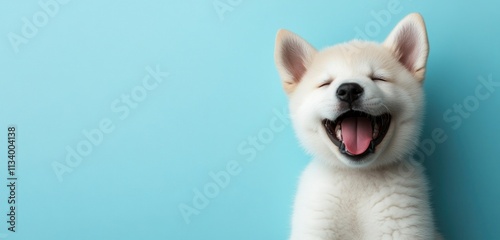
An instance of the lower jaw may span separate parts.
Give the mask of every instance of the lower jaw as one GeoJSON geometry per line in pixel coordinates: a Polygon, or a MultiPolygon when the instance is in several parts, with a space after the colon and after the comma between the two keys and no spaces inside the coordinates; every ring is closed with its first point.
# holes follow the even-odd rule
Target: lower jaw
{"type": "Polygon", "coordinates": [[[366,156],[375,152],[375,145],[373,140],[372,140],[368,149],[362,153],[360,154],[355,155],[348,152],[345,148],[345,144],[342,142],[339,148],[341,154],[343,154],[348,157],[353,161],[363,161],[363,160],[366,156]]]}

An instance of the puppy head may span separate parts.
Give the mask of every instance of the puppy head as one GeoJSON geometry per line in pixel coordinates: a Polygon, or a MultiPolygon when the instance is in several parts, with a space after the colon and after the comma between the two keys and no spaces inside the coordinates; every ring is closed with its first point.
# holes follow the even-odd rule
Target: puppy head
{"type": "Polygon", "coordinates": [[[423,101],[422,85],[429,48],[425,26],[422,17],[418,14],[410,14],[399,23],[382,44],[355,40],[319,51],[297,35],[285,30],[280,30],[277,35],[275,51],[275,60],[285,91],[290,99],[290,112],[296,132],[303,146],[312,154],[330,164],[343,167],[365,168],[386,165],[404,158],[411,154],[417,146],[421,124],[423,101]]]}

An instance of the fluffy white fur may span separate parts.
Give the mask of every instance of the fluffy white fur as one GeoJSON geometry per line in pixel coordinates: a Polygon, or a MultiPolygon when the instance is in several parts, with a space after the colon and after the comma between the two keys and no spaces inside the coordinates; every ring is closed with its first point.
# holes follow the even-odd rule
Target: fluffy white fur
{"type": "Polygon", "coordinates": [[[304,148],[315,157],[302,174],[295,202],[290,240],[317,240],[430,239],[439,238],[435,232],[432,214],[428,199],[428,188],[422,166],[410,158],[418,143],[423,113],[423,94],[422,87],[429,48],[424,22],[419,14],[414,13],[407,16],[398,24],[382,44],[355,40],[318,51],[300,37],[286,30],[279,30],[276,41],[275,60],[285,90],[290,99],[290,111],[296,133],[304,148]],[[353,109],[376,115],[389,112],[393,117],[388,131],[382,142],[376,147],[375,152],[368,155],[361,161],[354,161],[340,152],[339,148],[330,141],[322,124],[323,119],[333,120],[349,109],[336,96],[336,90],[342,83],[358,83],[365,91],[353,109]]]}

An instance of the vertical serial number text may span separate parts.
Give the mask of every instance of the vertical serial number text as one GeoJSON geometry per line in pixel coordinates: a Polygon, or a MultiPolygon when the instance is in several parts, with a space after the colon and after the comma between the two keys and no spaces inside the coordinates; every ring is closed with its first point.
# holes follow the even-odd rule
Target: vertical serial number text
{"type": "Polygon", "coordinates": [[[16,186],[17,181],[16,170],[16,128],[13,126],[9,126],[7,130],[8,153],[7,168],[8,177],[7,178],[7,189],[9,193],[8,195],[7,201],[9,208],[7,212],[7,230],[12,232],[16,232],[16,213],[18,209],[16,209],[17,205],[16,204],[16,193],[17,195],[16,186]]]}

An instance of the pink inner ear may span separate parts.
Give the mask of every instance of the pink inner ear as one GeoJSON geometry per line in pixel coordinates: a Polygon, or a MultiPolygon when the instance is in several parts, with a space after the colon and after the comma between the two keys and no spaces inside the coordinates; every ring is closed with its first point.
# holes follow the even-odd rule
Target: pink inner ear
{"type": "Polygon", "coordinates": [[[398,36],[396,40],[397,51],[400,57],[399,60],[408,70],[412,72],[416,71],[416,63],[420,49],[418,42],[419,37],[414,25],[410,25],[404,26],[398,36]]]}
{"type": "Polygon", "coordinates": [[[294,81],[299,82],[306,70],[304,62],[305,61],[304,57],[305,53],[303,51],[299,43],[293,40],[287,40],[283,42],[282,49],[282,61],[284,66],[287,70],[292,76],[294,81]]]}

